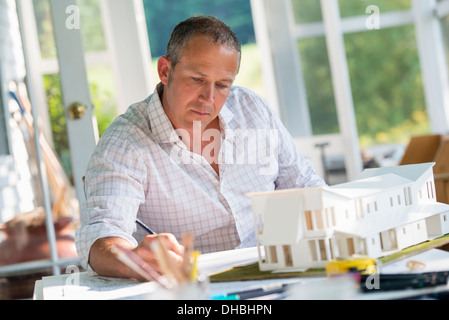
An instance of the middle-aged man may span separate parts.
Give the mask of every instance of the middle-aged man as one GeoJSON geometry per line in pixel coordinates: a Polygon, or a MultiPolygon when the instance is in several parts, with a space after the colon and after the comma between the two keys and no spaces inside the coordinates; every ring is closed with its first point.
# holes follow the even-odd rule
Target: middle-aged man
{"type": "Polygon", "coordinates": [[[211,16],[200,16],[187,19],[176,26],[169,40],[166,55],[158,60],[158,72],[160,81],[153,94],[143,101],[130,106],[126,112],[115,120],[101,138],[90,161],[86,175],[86,202],[82,205],[81,226],[77,231],[76,243],[82,266],[102,275],[139,278],[133,271],[117,261],[110,249],[118,243],[132,250],[157,269],[159,264],[149,245],[158,237],[163,237],[169,242],[169,253],[180,261],[183,247],[179,242],[183,233],[189,232],[194,235],[195,248],[203,253],[255,246],[256,241],[251,203],[247,193],[289,188],[317,186],[326,184],[315,172],[310,162],[299,154],[290,135],[265,101],[253,92],[233,85],[240,66],[241,49],[237,37],[223,22],[211,16]],[[138,218],[155,231],[158,235],[150,235],[135,223],[138,218]]]}

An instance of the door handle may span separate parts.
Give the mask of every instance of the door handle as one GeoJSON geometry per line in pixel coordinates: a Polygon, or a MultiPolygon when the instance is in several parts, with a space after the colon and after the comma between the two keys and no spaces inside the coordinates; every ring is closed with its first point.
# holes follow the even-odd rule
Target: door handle
{"type": "Polygon", "coordinates": [[[86,106],[78,102],[75,102],[71,104],[68,109],[69,117],[72,119],[81,119],[84,115],[85,112],[87,108],[86,106]]]}

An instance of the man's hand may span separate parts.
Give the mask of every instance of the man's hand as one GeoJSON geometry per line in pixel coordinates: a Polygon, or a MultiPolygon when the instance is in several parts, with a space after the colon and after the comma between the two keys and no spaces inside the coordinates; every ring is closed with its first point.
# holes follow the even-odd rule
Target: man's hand
{"type": "Polygon", "coordinates": [[[90,250],[89,257],[89,263],[93,270],[98,274],[111,277],[134,278],[139,280],[143,280],[143,278],[118,260],[110,250],[116,245],[119,244],[125,248],[132,250],[157,271],[161,272],[156,253],[151,250],[152,241],[157,241],[157,238],[163,238],[169,253],[180,266],[183,260],[182,256],[183,254],[184,248],[176,239],[173,234],[165,233],[156,235],[148,235],[135,247],[131,246],[129,242],[123,238],[115,237],[101,238],[94,242],[90,250]]]}
{"type": "Polygon", "coordinates": [[[163,238],[167,247],[169,255],[171,256],[178,266],[181,266],[183,262],[183,258],[184,248],[176,239],[173,234],[167,233],[164,233],[156,235],[149,235],[145,237],[133,251],[157,271],[160,273],[162,273],[156,252],[152,251],[153,242],[157,242],[158,238],[163,238]]]}

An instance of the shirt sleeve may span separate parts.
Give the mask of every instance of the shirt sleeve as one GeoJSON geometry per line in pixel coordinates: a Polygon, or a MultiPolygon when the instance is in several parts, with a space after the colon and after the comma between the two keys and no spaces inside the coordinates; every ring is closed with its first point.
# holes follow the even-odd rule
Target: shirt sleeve
{"type": "Polygon", "coordinates": [[[145,158],[140,155],[132,136],[125,128],[118,127],[113,131],[107,131],[100,140],[89,163],[86,173],[85,187],[86,201],[81,205],[80,216],[81,227],[76,230],[75,243],[81,264],[85,269],[89,268],[88,261],[90,248],[97,239],[108,237],[120,237],[125,239],[133,245],[137,245],[137,241],[132,235],[136,227],[135,222],[138,209],[145,199],[145,193],[144,188],[146,175],[145,170],[145,158]]]}

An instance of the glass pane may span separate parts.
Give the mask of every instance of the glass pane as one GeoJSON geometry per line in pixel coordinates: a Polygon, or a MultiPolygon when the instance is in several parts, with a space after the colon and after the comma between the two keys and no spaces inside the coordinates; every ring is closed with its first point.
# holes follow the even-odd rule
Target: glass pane
{"type": "Polygon", "coordinates": [[[87,52],[102,51],[106,49],[106,46],[104,37],[103,28],[100,9],[98,0],[78,0],[78,4],[80,11],[80,22],[82,35],[86,53],[87,52]]]}
{"type": "Polygon", "coordinates": [[[255,42],[254,28],[252,18],[251,6],[249,0],[191,0],[187,1],[167,0],[163,1],[157,0],[143,0],[153,63],[154,78],[159,79],[157,72],[157,59],[161,56],[165,54],[167,43],[171,33],[176,24],[195,14],[210,14],[215,16],[227,24],[236,34],[242,45],[242,60],[239,73],[234,84],[246,87],[264,96],[265,94],[261,68],[259,48],[255,42]]]}
{"type": "Polygon", "coordinates": [[[360,1],[348,0],[339,0],[340,10],[341,17],[359,16],[363,16],[367,14],[366,11],[369,6],[374,5],[378,7],[380,12],[381,13],[411,9],[411,0],[393,0],[395,1],[387,0],[364,0],[360,1]]]}
{"type": "Polygon", "coordinates": [[[299,50],[301,61],[311,119],[313,135],[335,133],[339,132],[337,115],[336,111],[330,67],[325,38],[320,37],[301,40],[298,43],[299,50]]]}
{"type": "Polygon", "coordinates": [[[72,177],[72,172],[70,158],[70,153],[68,141],[67,124],[67,119],[65,115],[60,86],[60,81],[59,74],[49,74],[44,76],[44,84],[50,117],[53,141],[55,151],[68,177],[72,177]]]}
{"type": "Polygon", "coordinates": [[[295,22],[299,24],[314,22],[318,22],[322,21],[322,17],[320,1],[316,0],[292,0],[292,4],[295,22]]]}
{"type": "MultiPolygon", "coordinates": [[[[102,51],[106,49],[100,10],[98,0],[79,0],[78,4],[80,16],[80,23],[84,46],[86,52],[102,51]]],[[[53,32],[53,28],[50,9],[50,5],[48,0],[33,0],[36,23],[41,51],[42,58],[53,58],[57,56],[57,54],[53,32]]]]}
{"type": "Polygon", "coordinates": [[[151,53],[153,57],[159,57],[165,54],[166,47],[171,33],[176,24],[185,19],[193,15],[202,14],[207,14],[215,16],[227,24],[236,34],[242,44],[254,43],[255,39],[250,0],[190,0],[186,1],[172,0],[167,0],[163,1],[157,0],[143,0],[149,38],[151,46],[151,53]]]}
{"type": "Polygon", "coordinates": [[[412,25],[360,33],[349,34],[344,36],[359,136],[362,146],[385,143],[407,143],[411,136],[429,133],[430,129],[426,111],[415,33],[412,25]]]}
{"type": "Polygon", "coordinates": [[[107,65],[99,65],[97,66],[89,67],[87,70],[87,75],[91,93],[92,102],[95,107],[94,111],[97,121],[100,137],[107,128],[117,116],[116,102],[113,72],[111,67],[107,65]]]}
{"type": "MultiPolygon", "coordinates": [[[[50,115],[53,139],[55,150],[68,177],[72,178],[72,173],[67,128],[66,126],[67,120],[64,110],[59,79],[59,74],[44,75],[44,83],[46,91],[47,99],[50,115]]],[[[91,94],[92,102],[95,107],[94,113],[97,119],[100,137],[117,115],[113,78],[111,67],[106,66],[97,66],[88,68],[87,73],[91,94]]]]}
{"type": "Polygon", "coordinates": [[[50,9],[49,0],[33,0],[34,11],[35,13],[36,24],[40,46],[41,54],[42,58],[55,58],[57,55],[53,31],[50,9]]]}

